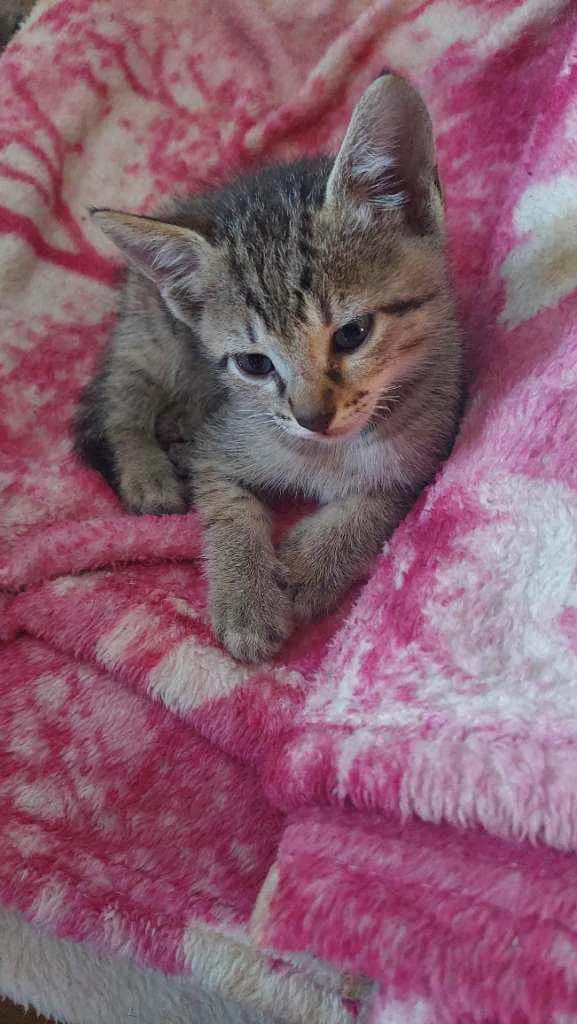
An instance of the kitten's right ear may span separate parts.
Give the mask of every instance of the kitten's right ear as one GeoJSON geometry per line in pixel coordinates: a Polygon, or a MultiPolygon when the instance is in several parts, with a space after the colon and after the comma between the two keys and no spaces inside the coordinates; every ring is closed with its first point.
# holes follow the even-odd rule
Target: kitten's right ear
{"type": "Polygon", "coordinates": [[[209,271],[216,258],[216,251],[210,243],[195,231],[151,218],[108,209],[92,209],[90,213],[93,220],[117,246],[134,266],[156,284],[165,298],[177,299],[178,295],[184,295],[197,302],[202,296],[209,271]]]}
{"type": "Polygon", "coordinates": [[[367,210],[399,210],[414,231],[422,233],[441,228],[442,212],[432,126],[427,108],[418,91],[400,76],[385,72],[368,87],[354,110],[347,132],[330,174],[326,195],[326,202],[350,202],[363,205],[367,210]]]}

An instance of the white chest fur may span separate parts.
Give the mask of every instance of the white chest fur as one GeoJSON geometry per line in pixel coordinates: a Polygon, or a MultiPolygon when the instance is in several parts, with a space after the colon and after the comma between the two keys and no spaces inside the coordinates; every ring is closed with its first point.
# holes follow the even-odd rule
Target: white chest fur
{"type": "Polygon", "coordinates": [[[304,441],[283,437],[276,428],[264,429],[262,424],[253,426],[247,423],[242,433],[221,435],[218,447],[236,476],[252,487],[294,494],[326,502],[360,493],[387,489],[396,484],[412,484],[405,443],[395,440],[382,440],[373,431],[347,441],[329,441],[311,438],[304,441]]]}

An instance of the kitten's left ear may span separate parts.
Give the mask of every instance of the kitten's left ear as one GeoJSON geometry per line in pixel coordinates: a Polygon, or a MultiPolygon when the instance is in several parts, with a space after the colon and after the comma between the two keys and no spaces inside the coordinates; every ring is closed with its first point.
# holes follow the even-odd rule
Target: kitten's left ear
{"type": "Polygon", "coordinates": [[[345,137],[330,174],[326,195],[326,202],[352,202],[373,210],[400,210],[412,230],[419,234],[425,234],[442,229],[442,207],[432,126],[427,107],[417,90],[401,77],[385,72],[368,87],[354,111],[345,137]]]}
{"type": "Polygon", "coordinates": [[[209,271],[216,258],[216,250],[201,234],[187,228],[148,217],[135,215],[108,209],[91,209],[91,217],[111,239],[137,269],[155,283],[165,298],[177,299],[179,295],[184,295],[197,302],[202,296],[209,271]]]}

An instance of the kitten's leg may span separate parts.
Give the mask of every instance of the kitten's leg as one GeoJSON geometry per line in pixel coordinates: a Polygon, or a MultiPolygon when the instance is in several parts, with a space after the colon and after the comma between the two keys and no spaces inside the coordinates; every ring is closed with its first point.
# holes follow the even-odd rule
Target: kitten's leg
{"type": "Polygon", "coordinates": [[[194,481],[195,499],[205,525],[205,562],[210,592],[210,607],[214,630],[223,644],[234,657],[242,661],[253,662],[264,660],[275,654],[292,631],[292,603],[286,588],[284,567],[276,555],[272,541],[269,511],[253,494],[238,484],[210,470],[200,470],[197,464],[194,481]]]}
{"type": "Polygon", "coordinates": [[[307,621],[323,616],[335,608],[353,583],[365,575],[382,546],[411,506],[413,499],[410,495],[358,495],[323,507],[297,524],[283,541],[279,554],[287,568],[290,588],[293,595],[295,617],[307,621]]]}
{"type": "Polygon", "coordinates": [[[158,515],[182,513],[186,511],[187,505],[183,483],[179,478],[168,455],[155,440],[142,433],[118,430],[109,434],[114,453],[119,494],[126,508],[133,513],[158,515]]]}
{"type": "Polygon", "coordinates": [[[187,505],[183,487],[167,454],[161,448],[156,435],[156,421],[163,404],[163,396],[158,387],[134,367],[109,362],[84,391],[76,423],[76,448],[85,460],[104,475],[117,491],[126,508],[133,513],[163,514],[185,512],[187,505]]]}

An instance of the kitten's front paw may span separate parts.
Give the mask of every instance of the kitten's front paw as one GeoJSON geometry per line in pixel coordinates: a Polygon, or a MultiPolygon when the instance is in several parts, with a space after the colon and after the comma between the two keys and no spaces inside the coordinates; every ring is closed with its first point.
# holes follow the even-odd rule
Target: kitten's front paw
{"type": "Polygon", "coordinates": [[[294,614],[296,619],[303,622],[312,622],[324,618],[338,606],[348,588],[339,589],[338,593],[331,592],[322,578],[311,578],[303,573],[303,576],[292,581],[293,607],[294,614]]]}
{"type": "Polygon", "coordinates": [[[290,592],[293,600],[293,609],[296,620],[310,622],[325,617],[337,607],[350,587],[352,582],[344,573],[339,561],[338,551],[328,544],[322,530],[316,530],[317,521],[314,516],[303,520],[292,529],[281,544],[279,554],[286,568],[290,592]]]}
{"type": "Polygon", "coordinates": [[[267,660],[277,653],[291,633],[293,626],[292,603],[279,573],[271,572],[258,578],[227,579],[226,583],[220,582],[214,589],[212,603],[212,618],[214,630],[223,645],[236,660],[253,663],[267,660]]]}
{"type": "Polygon", "coordinates": [[[150,514],[157,515],[185,513],[187,505],[183,484],[178,478],[168,458],[162,451],[156,456],[145,459],[138,463],[123,468],[120,475],[119,488],[120,497],[128,511],[137,514],[150,514]]]}

